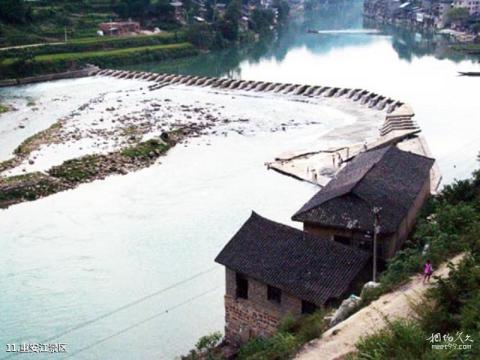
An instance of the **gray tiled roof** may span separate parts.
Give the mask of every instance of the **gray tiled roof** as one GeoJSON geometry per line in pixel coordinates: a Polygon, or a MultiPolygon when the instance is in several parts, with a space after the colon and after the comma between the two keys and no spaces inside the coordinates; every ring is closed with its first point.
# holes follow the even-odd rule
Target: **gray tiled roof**
{"type": "Polygon", "coordinates": [[[291,219],[324,226],[355,229],[367,231],[372,230],[373,224],[372,206],[380,207],[380,227],[381,233],[394,233],[408,212],[430,175],[430,170],[434,163],[433,159],[401,150],[393,146],[388,146],[359,154],[338,173],[336,178],[331,180],[328,184],[308,201],[291,219]]]}
{"type": "Polygon", "coordinates": [[[219,254],[215,261],[233,270],[265,283],[279,288],[298,298],[312,302],[320,306],[330,299],[342,296],[348,289],[354,279],[366,265],[370,255],[362,251],[328,240],[322,239],[302,231],[264,218],[254,212],[219,254]]]}

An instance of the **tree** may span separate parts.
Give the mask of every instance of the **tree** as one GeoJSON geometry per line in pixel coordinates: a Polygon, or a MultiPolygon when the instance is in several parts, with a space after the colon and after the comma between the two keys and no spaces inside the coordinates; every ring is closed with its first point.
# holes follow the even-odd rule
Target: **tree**
{"type": "Polygon", "coordinates": [[[235,41],[238,39],[239,31],[239,23],[241,15],[241,4],[239,0],[231,0],[226,8],[226,9],[224,18],[219,21],[219,27],[223,37],[230,41],[235,41]]]}
{"type": "Polygon", "coordinates": [[[23,24],[27,22],[32,20],[32,10],[30,6],[23,0],[0,0],[0,19],[8,23],[15,24],[23,24]]]}
{"type": "Polygon", "coordinates": [[[447,13],[447,22],[462,22],[466,21],[469,17],[469,13],[468,9],[460,7],[461,8],[451,8],[447,13]]]}
{"type": "Polygon", "coordinates": [[[151,0],[120,0],[115,7],[115,10],[121,18],[134,18],[143,19],[146,13],[150,7],[151,0]]]}
{"type": "Polygon", "coordinates": [[[195,24],[190,26],[187,32],[187,38],[189,42],[198,47],[202,49],[209,49],[213,47],[215,42],[215,33],[212,27],[208,24],[195,24]]]}
{"type": "Polygon", "coordinates": [[[211,334],[201,337],[196,344],[196,347],[198,351],[207,355],[207,359],[213,358],[212,357],[212,353],[215,348],[219,343],[222,338],[222,334],[219,332],[215,332],[211,334]]]}
{"type": "Polygon", "coordinates": [[[167,0],[158,0],[152,7],[151,13],[161,21],[166,22],[173,22],[175,21],[174,14],[174,9],[170,4],[171,1],[167,0]]]}
{"type": "Polygon", "coordinates": [[[265,33],[269,31],[274,22],[274,14],[272,10],[268,9],[256,9],[252,12],[251,21],[253,30],[258,33],[265,33]]]}
{"type": "Polygon", "coordinates": [[[281,24],[282,23],[286,22],[288,18],[290,10],[290,7],[288,2],[284,0],[276,0],[274,1],[274,5],[278,10],[278,20],[281,24]]]}

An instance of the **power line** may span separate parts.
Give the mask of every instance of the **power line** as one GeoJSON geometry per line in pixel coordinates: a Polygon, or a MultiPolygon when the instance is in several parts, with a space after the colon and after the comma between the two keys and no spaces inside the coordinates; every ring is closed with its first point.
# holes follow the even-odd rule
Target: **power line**
{"type": "MultiPolygon", "coordinates": [[[[45,344],[85,327],[117,313],[124,310],[139,304],[151,298],[161,294],[177,287],[195,279],[201,276],[211,272],[217,268],[215,266],[200,272],[190,277],[150,294],[105,313],[96,317],[83,322],[64,331],[41,341],[39,343],[45,344]]],[[[1,360],[5,360],[10,358],[15,355],[19,354],[19,352],[15,352],[1,359],[1,360]]]]}
{"type": "Polygon", "coordinates": [[[172,311],[197,299],[206,295],[213,292],[222,286],[217,286],[186,300],[182,302],[164,310],[145,319],[129,326],[110,335],[92,343],[72,353],[65,357],[65,359],[74,357],[80,353],[90,349],[113,338],[123,334],[137,327],[158,317],[166,314],[170,311],[172,311]]]}

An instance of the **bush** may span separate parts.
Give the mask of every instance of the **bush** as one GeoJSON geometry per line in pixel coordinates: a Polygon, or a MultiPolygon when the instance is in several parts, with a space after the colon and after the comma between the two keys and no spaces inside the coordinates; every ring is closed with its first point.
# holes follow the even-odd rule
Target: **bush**
{"type": "Polygon", "coordinates": [[[2,53],[5,58],[18,58],[28,53],[34,56],[53,54],[82,52],[101,51],[148,46],[163,45],[177,43],[184,40],[185,37],[183,33],[162,33],[154,35],[144,35],[117,37],[93,37],[70,40],[68,43],[54,44],[31,48],[21,48],[6,50],[2,53]]]}
{"type": "Polygon", "coordinates": [[[290,358],[297,350],[300,344],[297,339],[293,334],[283,332],[279,332],[267,339],[257,338],[253,339],[243,346],[242,346],[238,355],[238,360],[282,360],[290,358]]]}
{"type": "Polygon", "coordinates": [[[433,360],[448,359],[451,353],[447,351],[443,352],[433,352],[431,345],[427,340],[429,335],[414,321],[397,320],[388,324],[386,328],[370,336],[361,339],[356,345],[358,353],[353,358],[363,360],[382,360],[386,359],[407,360],[418,359],[433,360]]]}
{"type": "Polygon", "coordinates": [[[281,360],[288,359],[305,343],[313,339],[320,337],[326,328],[326,324],[324,319],[325,311],[319,310],[314,313],[295,319],[292,315],[287,315],[282,321],[276,334],[269,338],[256,337],[245,344],[241,347],[238,356],[238,360],[274,360],[276,359],[281,360]]]}
{"type": "Polygon", "coordinates": [[[198,351],[210,353],[219,343],[222,338],[222,334],[219,332],[215,332],[211,334],[201,337],[195,345],[198,351]]]}
{"type": "Polygon", "coordinates": [[[164,152],[169,149],[169,145],[163,142],[155,139],[150,140],[146,141],[122,150],[121,155],[131,158],[135,158],[146,159],[152,157],[152,152],[158,155],[159,154],[164,152]]]}
{"type": "Polygon", "coordinates": [[[65,189],[65,185],[43,174],[38,172],[28,174],[21,175],[0,179],[0,208],[7,207],[12,204],[24,201],[31,201],[47,195],[52,194],[65,189]]]}
{"type": "Polygon", "coordinates": [[[88,155],[75,159],[67,160],[60,165],[52,167],[48,172],[52,177],[63,179],[73,183],[80,183],[92,180],[98,175],[100,171],[101,159],[101,155],[88,155]]]}
{"type": "Polygon", "coordinates": [[[356,345],[358,352],[352,357],[358,359],[383,359],[387,358],[406,359],[480,359],[480,263],[480,210],[478,206],[479,198],[480,173],[475,171],[471,180],[459,181],[445,188],[445,192],[435,199],[433,215],[429,220],[425,219],[419,224],[410,248],[400,253],[390,262],[387,270],[381,279],[383,290],[405,277],[402,273],[412,271],[422,263],[422,245],[426,243],[430,245],[427,256],[434,260],[437,264],[448,259],[458,252],[466,252],[465,256],[455,269],[451,264],[449,277],[441,279],[428,291],[424,301],[414,308],[417,314],[416,320],[391,322],[387,328],[363,339],[356,345]],[[432,349],[432,344],[428,339],[437,334],[441,337],[436,344],[447,344],[447,349],[432,349]],[[459,349],[454,346],[471,345],[471,349],[459,349]]]}
{"type": "MultiPolygon", "coordinates": [[[[377,297],[383,293],[389,291],[405,282],[413,275],[421,271],[423,265],[427,258],[431,260],[434,266],[463,251],[468,247],[468,242],[459,234],[465,234],[472,225],[477,223],[480,219],[480,215],[475,208],[468,204],[460,202],[455,205],[451,205],[449,201],[443,200],[437,204],[435,213],[428,219],[421,219],[418,224],[411,241],[407,245],[405,249],[398,252],[393,258],[388,261],[386,270],[380,277],[380,282],[381,286],[376,293],[377,297]],[[424,253],[424,246],[428,244],[428,250],[424,253]]],[[[377,298],[372,296],[371,300],[377,298]]]]}
{"type": "Polygon", "coordinates": [[[197,24],[191,26],[188,30],[186,34],[186,39],[194,45],[202,49],[209,49],[217,47],[216,41],[215,30],[211,25],[207,24],[197,24]]]}

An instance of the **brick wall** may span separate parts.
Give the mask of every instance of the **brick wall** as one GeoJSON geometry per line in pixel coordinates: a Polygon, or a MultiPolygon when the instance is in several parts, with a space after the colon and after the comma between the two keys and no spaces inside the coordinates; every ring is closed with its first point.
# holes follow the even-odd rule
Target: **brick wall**
{"type": "Polygon", "coordinates": [[[236,299],[236,273],[230,269],[226,269],[225,321],[226,319],[225,332],[225,337],[227,341],[233,344],[239,344],[243,343],[253,336],[269,336],[273,334],[281,321],[288,313],[296,317],[301,315],[301,300],[294,297],[287,293],[282,292],[281,300],[280,304],[267,300],[267,285],[254,279],[248,278],[248,299],[236,299]]]}

